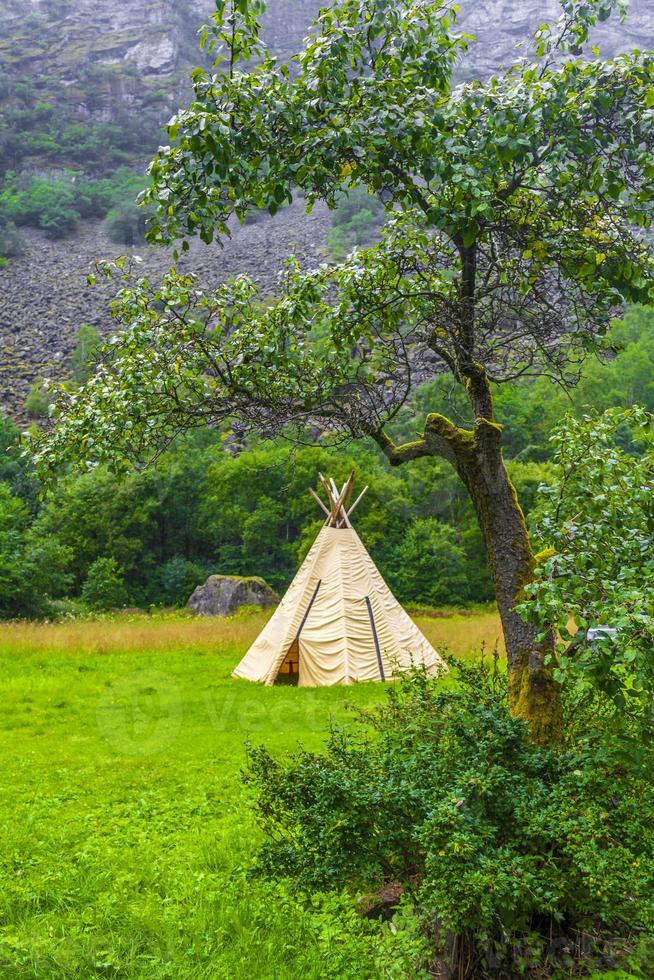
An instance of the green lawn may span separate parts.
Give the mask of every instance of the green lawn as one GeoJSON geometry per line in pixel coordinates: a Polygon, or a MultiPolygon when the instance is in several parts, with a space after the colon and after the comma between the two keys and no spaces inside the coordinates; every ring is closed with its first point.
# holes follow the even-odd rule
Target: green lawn
{"type": "MultiPolygon", "coordinates": [[[[346,703],[369,704],[383,696],[383,685],[324,689],[266,688],[230,678],[230,672],[264,621],[259,615],[226,623],[164,618],[51,626],[20,625],[0,627],[1,754],[0,799],[0,977],[7,978],[173,977],[178,978],[306,978],[379,976],[377,926],[333,910],[312,915],[281,890],[245,877],[258,837],[239,776],[246,738],[264,742],[279,752],[321,746],[330,718],[346,719],[346,703]]],[[[420,622],[435,640],[439,628],[461,638],[461,652],[465,652],[465,617],[420,622]]],[[[472,635],[479,627],[478,618],[468,617],[472,635]]],[[[491,613],[483,613],[493,630],[497,624],[491,613]]]]}

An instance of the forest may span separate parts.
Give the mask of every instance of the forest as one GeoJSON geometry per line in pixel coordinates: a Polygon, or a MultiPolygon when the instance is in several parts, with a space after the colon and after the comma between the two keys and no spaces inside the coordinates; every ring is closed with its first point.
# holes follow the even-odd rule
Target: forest
{"type": "MultiPolygon", "coordinates": [[[[299,446],[251,437],[227,427],[196,432],[172,445],[156,466],[125,476],[112,475],[106,467],[65,478],[45,495],[29,460],[21,452],[18,428],[7,419],[2,422],[2,593],[0,613],[5,617],[61,614],[119,607],[163,607],[184,605],[194,588],[212,572],[261,576],[283,592],[323,521],[308,492],[317,471],[357,472],[357,483],[371,487],[358,512],[357,528],[383,574],[402,602],[418,605],[464,605],[492,601],[493,593],[482,542],[467,495],[445,463],[431,458],[407,469],[392,470],[377,449],[360,440],[343,448],[299,446]]],[[[637,404],[654,412],[654,312],[636,306],[610,328],[610,354],[587,362],[581,381],[567,393],[545,379],[505,387],[497,396],[497,417],[512,419],[505,450],[511,476],[528,517],[538,510],[541,488],[553,479],[551,434],[568,412],[580,420],[586,414],[637,404]]],[[[427,404],[449,408],[453,397],[444,378],[419,386],[406,410],[393,424],[399,434],[410,420],[425,418],[427,404]]],[[[87,377],[99,340],[92,330],[81,328],[70,374],[78,383],[87,377]]]]}

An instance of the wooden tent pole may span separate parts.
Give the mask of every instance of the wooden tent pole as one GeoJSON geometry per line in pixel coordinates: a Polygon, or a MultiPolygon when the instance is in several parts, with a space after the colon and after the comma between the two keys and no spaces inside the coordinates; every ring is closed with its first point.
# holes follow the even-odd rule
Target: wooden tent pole
{"type": "Polygon", "coordinates": [[[330,510],[326,507],[321,499],[317,493],[311,488],[309,488],[309,492],[314,498],[317,502],[325,514],[329,517],[331,516],[330,510]]]}
{"type": "Polygon", "coordinates": [[[343,526],[343,524],[347,527],[351,527],[345,507],[345,502],[348,498],[351,492],[354,476],[354,471],[352,471],[343,486],[339,499],[338,511],[340,516],[342,512],[342,517],[339,516],[339,526],[343,526]]]}
{"type": "Polygon", "coordinates": [[[368,486],[366,485],[347,512],[348,519],[361,500],[364,496],[368,489],[368,486]]]}
{"type": "Polygon", "coordinates": [[[343,489],[339,495],[336,485],[331,477],[329,481],[319,472],[318,476],[327,495],[330,507],[330,518],[334,527],[339,527],[343,525],[350,526],[347,518],[347,514],[343,505],[351,490],[354,477],[354,471],[352,471],[344,485],[343,489]]]}
{"type": "Polygon", "coordinates": [[[332,496],[331,489],[328,483],[323,474],[319,472],[318,475],[321,483],[327,495],[327,499],[329,504],[330,515],[330,519],[333,523],[335,520],[334,504],[332,496]]]}

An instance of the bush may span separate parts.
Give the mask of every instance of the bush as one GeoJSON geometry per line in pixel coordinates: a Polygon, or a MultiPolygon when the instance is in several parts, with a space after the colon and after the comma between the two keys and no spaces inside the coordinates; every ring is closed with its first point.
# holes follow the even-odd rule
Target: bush
{"type": "Polygon", "coordinates": [[[48,597],[62,595],[71,583],[66,569],[71,554],[53,536],[43,541],[36,540],[29,530],[30,513],[27,504],[11,492],[7,483],[0,482],[0,617],[33,616],[48,612],[48,597]]]}
{"type": "Polygon", "coordinates": [[[75,228],[80,219],[80,213],[75,206],[75,188],[71,181],[63,181],[49,182],[39,178],[32,178],[23,190],[13,186],[2,194],[10,219],[20,225],[30,224],[43,229],[50,238],[62,238],[75,228]]]}
{"type": "Polygon", "coordinates": [[[127,167],[120,167],[111,177],[95,180],[87,179],[81,173],[71,172],[64,178],[53,180],[38,178],[20,178],[14,173],[7,174],[4,186],[0,192],[0,227],[9,228],[13,225],[30,225],[41,228],[52,238],[61,238],[73,231],[81,219],[104,217],[113,207],[125,226],[117,242],[131,244],[142,239],[142,228],[148,215],[138,210],[133,203],[144,184],[144,178],[127,167]],[[131,234],[133,241],[125,241],[131,234]]]}
{"type": "Polygon", "coordinates": [[[93,372],[96,361],[102,342],[101,336],[97,328],[90,324],[81,324],[77,331],[75,346],[70,357],[70,367],[72,376],[75,382],[82,384],[87,380],[93,372]]]}
{"type": "Polygon", "coordinates": [[[591,960],[607,938],[648,932],[654,924],[654,831],[651,820],[654,797],[651,757],[637,770],[626,768],[617,751],[582,740],[561,750],[539,748],[530,741],[524,723],[508,715],[504,679],[483,664],[456,666],[457,687],[446,687],[418,672],[388,692],[386,705],[362,716],[369,734],[353,735],[337,728],[332,733],[324,755],[302,752],[284,764],[272,758],[265,748],[250,748],[246,781],[256,792],[256,810],[268,839],[259,852],[257,871],[270,878],[283,878],[301,891],[378,888],[394,880],[406,888],[431,935],[434,949],[447,947],[460,977],[514,977],[539,969],[572,968],[573,951],[591,960]]]}
{"type": "Polygon", "coordinates": [[[101,557],[96,559],[90,567],[82,589],[81,599],[92,609],[102,611],[125,606],[127,599],[127,595],[124,583],[123,573],[116,560],[110,557],[101,557]]]}
{"type": "Polygon", "coordinates": [[[52,398],[46,387],[46,383],[43,379],[39,379],[33,383],[25,400],[24,407],[26,412],[29,417],[35,419],[48,417],[52,402],[52,398]]]}
{"type": "Polygon", "coordinates": [[[24,246],[23,239],[14,222],[4,218],[0,211],[0,257],[7,258],[15,257],[22,254],[24,246]]]}
{"type": "Polygon", "coordinates": [[[112,242],[129,247],[143,242],[145,237],[147,215],[145,211],[137,207],[135,203],[125,202],[107,213],[105,225],[108,236],[112,242]]]}
{"type": "Polygon", "coordinates": [[[525,587],[527,601],[517,609],[543,631],[556,622],[560,644],[555,676],[582,700],[602,696],[605,711],[611,710],[617,723],[625,716],[642,719],[645,739],[651,738],[654,691],[654,560],[652,549],[654,506],[651,489],[654,472],[654,430],[650,413],[635,406],[627,411],[609,410],[597,418],[565,418],[550,440],[555,450],[556,479],[542,491],[544,499],[537,526],[544,548],[532,583],[525,587]],[[606,635],[589,644],[580,641],[586,629],[603,625],[617,629],[616,637],[606,635]]]}
{"type": "Polygon", "coordinates": [[[372,242],[378,229],[384,220],[385,214],[383,206],[377,197],[369,195],[366,189],[361,187],[355,187],[343,191],[336,207],[332,214],[332,227],[327,234],[327,245],[333,258],[341,261],[354,247],[368,244],[372,242]]]}

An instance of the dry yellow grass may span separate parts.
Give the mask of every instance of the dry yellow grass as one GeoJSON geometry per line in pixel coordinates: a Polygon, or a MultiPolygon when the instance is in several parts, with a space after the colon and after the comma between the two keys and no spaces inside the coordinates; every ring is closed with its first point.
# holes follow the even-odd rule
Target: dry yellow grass
{"type": "Polygon", "coordinates": [[[419,627],[437,651],[441,651],[445,649],[456,656],[461,657],[478,654],[483,647],[490,654],[497,642],[500,653],[504,656],[504,643],[499,615],[493,608],[480,610],[457,612],[446,611],[441,614],[430,616],[416,614],[413,618],[419,627]]]}
{"type": "MultiPolygon", "coordinates": [[[[16,655],[26,655],[43,653],[106,654],[202,651],[209,654],[233,649],[235,653],[244,652],[264,625],[270,612],[252,612],[221,620],[172,614],[121,616],[94,620],[54,623],[14,622],[0,625],[0,652],[16,655]]],[[[446,649],[459,657],[480,651],[483,643],[490,652],[497,639],[503,651],[501,627],[497,613],[490,609],[467,612],[447,611],[432,615],[416,614],[414,619],[437,650],[446,649]]]]}
{"type": "Polygon", "coordinates": [[[183,652],[189,650],[211,652],[229,647],[246,649],[263,626],[269,614],[253,612],[247,615],[218,620],[205,618],[189,618],[165,615],[120,617],[59,623],[13,622],[0,625],[0,651],[17,654],[50,653],[73,653],[112,654],[146,652],[183,652]]]}

